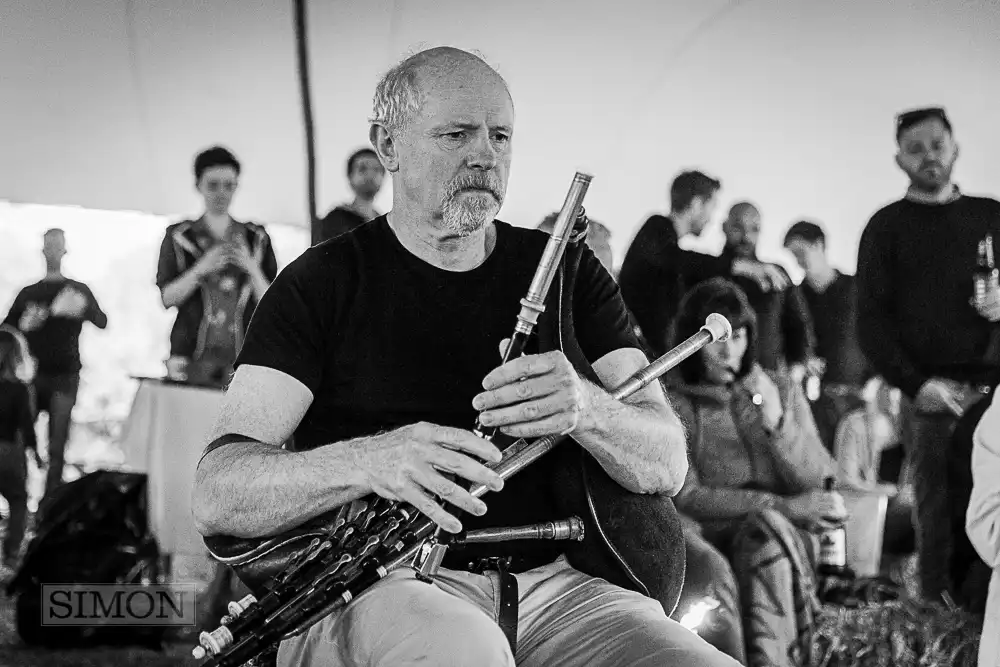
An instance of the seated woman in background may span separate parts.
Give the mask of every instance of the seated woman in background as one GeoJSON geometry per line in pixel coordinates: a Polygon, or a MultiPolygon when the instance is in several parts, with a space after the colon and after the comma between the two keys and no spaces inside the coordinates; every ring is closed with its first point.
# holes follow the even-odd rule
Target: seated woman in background
{"type": "Polygon", "coordinates": [[[805,396],[794,379],[761,369],[756,358],[756,318],[742,289],[720,277],[698,284],[685,295],[674,324],[675,332],[697,331],[710,313],[718,312],[731,321],[734,335],[727,341],[710,344],[679,366],[676,376],[667,382],[672,403],[687,428],[691,463],[686,483],[675,499],[678,510],[700,522],[704,538],[729,558],[739,585],[748,665],[784,666],[808,663],[813,622],[818,611],[815,534],[840,523],[847,517],[843,498],[836,492],[823,491],[825,479],[836,476],[836,465],[821,441],[805,396]]]}

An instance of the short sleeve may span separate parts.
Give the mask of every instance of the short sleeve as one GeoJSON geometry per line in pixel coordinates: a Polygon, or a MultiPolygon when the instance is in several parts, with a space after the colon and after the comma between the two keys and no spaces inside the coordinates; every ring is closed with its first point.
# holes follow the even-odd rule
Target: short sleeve
{"type": "Polygon", "coordinates": [[[21,290],[17,295],[3,322],[3,323],[12,327],[18,330],[20,320],[25,311],[26,305],[25,291],[21,290]]]}
{"type": "Polygon", "coordinates": [[[265,231],[263,242],[265,244],[263,260],[261,266],[262,271],[265,277],[268,281],[273,282],[278,273],[277,260],[272,241],[269,235],[265,231]]]}
{"type": "Polygon", "coordinates": [[[157,265],[156,280],[157,287],[161,290],[180,276],[181,273],[179,269],[174,245],[169,229],[165,234],[160,246],[157,265]]]}
{"type": "Polygon", "coordinates": [[[620,288],[590,248],[584,246],[576,279],[574,297],[574,329],[581,348],[591,364],[614,350],[625,348],[643,349],[635,333],[635,327],[621,294],[620,288]]]}
{"type": "Polygon", "coordinates": [[[248,365],[267,367],[295,378],[304,385],[315,395],[321,382],[324,362],[326,356],[327,326],[321,319],[321,314],[331,312],[332,306],[323,303],[324,298],[317,286],[327,282],[324,276],[310,275],[316,265],[308,251],[283,269],[264,294],[253,314],[235,366],[248,365]]]}

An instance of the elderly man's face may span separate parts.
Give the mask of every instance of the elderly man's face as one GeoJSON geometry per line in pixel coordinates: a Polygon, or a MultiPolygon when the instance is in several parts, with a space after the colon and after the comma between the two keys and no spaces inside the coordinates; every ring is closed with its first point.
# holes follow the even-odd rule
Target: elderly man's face
{"type": "Polygon", "coordinates": [[[397,146],[399,157],[399,177],[407,200],[421,212],[442,221],[442,227],[458,236],[468,236],[496,218],[505,196],[510,162],[514,115],[512,103],[505,85],[496,74],[476,63],[462,63],[449,67],[425,68],[417,78],[424,93],[423,104],[401,136],[397,146]]]}

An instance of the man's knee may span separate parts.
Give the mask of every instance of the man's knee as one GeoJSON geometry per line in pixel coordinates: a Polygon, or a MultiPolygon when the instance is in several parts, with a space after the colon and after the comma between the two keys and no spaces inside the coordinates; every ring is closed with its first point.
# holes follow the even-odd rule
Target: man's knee
{"type": "Polygon", "coordinates": [[[515,663],[505,636],[495,621],[471,602],[411,578],[384,581],[358,599],[335,620],[329,619],[309,632],[311,636],[300,642],[283,646],[283,655],[279,656],[281,664],[322,665],[345,665],[363,664],[381,667],[417,663],[447,667],[513,667],[515,663]]]}
{"type": "Polygon", "coordinates": [[[630,656],[630,661],[620,664],[659,665],[683,665],[687,667],[738,667],[740,663],[708,642],[704,638],[672,621],[665,620],[666,625],[651,624],[650,630],[657,629],[658,633],[651,632],[645,637],[638,636],[632,643],[633,650],[638,649],[636,653],[630,656]]]}

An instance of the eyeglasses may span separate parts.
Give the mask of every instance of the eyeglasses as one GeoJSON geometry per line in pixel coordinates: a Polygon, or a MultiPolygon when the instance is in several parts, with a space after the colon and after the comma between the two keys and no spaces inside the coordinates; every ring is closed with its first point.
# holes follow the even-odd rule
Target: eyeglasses
{"type": "Polygon", "coordinates": [[[929,107],[905,111],[897,115],[896,120],[896,129],[898,133],[903,128],[917,122],[931,118],[937,118],[947,125],[949,121],[947,117],[945,109],[941,107],[929,107]]]}

